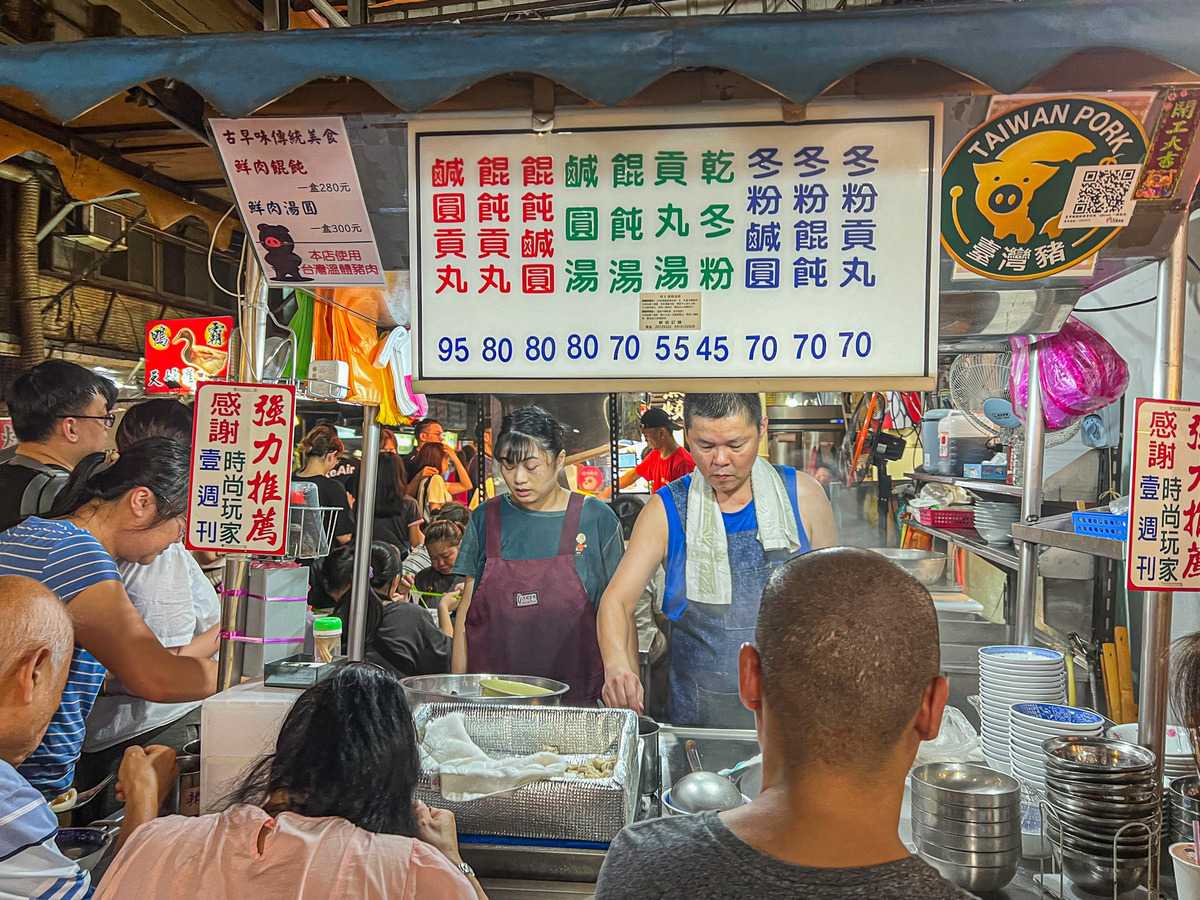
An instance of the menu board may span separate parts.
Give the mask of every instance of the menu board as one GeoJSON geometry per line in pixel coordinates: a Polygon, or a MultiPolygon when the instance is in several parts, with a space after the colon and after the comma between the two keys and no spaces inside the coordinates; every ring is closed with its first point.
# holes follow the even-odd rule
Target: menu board
{"type": "Polygon", "coordinates": [[[782,122],[779,106],[712,110],[589,111],[559,114],[550,132],[532,130],[529,116],[419,116],[410,123],[410,181],[417,389],[436,391],[480,389],[504,381],[507,389],[587,391],[721,385],[828,389],[932,387],[935,370],[938,284],[938,190],[941,105],[936,103],[810,106],[803,121],[782,122]]]}
{"type": "Polygon", "coordinates": [[[279,555],[286,551],[295,394],[291,386],[207,382],[199,386],[196,396],[189,500],[185,544],[191,550],[279,555]]]}
{"type": "Polygon", "coordinates": [[[1135,417],[1131,501],[1127,547],[1128,589],[1154,591],[1200,591],[1200,403],[1146,399],[1137,399],[1135,417]]]}

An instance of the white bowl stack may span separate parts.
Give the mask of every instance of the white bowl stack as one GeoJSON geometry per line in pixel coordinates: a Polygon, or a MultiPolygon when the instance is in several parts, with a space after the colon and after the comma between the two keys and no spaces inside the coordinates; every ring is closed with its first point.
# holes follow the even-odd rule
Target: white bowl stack
{"type": "Polygon", "coordinates": [[[1012,541],[1011,526],[1020,520],[1020,504],[1009,501],[980,501],[975,502],[975,511],[974,526],[978,534],[989,544],[1006,544],[1012,541]]]}
{"type": "Polygon", "coordinates": [[[1013,704],[1024,702],[1063,704],[1066,698],[1064,657],[1062,653],[1045,648],[1011,645],[980,647],[980,707],[984,756],[991,767],[1006,774],[1012,774],[1012,752],[1010,740],[1010,710],[1013,704]]]}
{"type": "Polygon", "coordinates": [[[1101,737],[1105,720],[1096,712],[1057,704],[1022,702],[1011,705],[1010,743],[1012,766],[1012,773],[1031,794],[1030,789],[1043,794],[1046,786],[1046,770],[1043,744],[1047,739],[1068,736],[1101,737]]]}
{"type": "MultiPolygon", "coordinates": [[[[1197,766],[1191,742],[1185,728],[1168,724],[1166,730],[1163,754],[1164,778],[1173,779],[1197,775],[1197,766]]],[[[1107,733],[1108,737],[1134,744],[1138,743],[1138,723],[1127,723],[1110,728],[1107,733]]]]}

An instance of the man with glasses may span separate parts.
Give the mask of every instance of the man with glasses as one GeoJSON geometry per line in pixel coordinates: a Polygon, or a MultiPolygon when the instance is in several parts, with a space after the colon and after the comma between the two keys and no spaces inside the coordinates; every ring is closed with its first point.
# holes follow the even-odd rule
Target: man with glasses
{"type": "Polygon", "coordinates": [[[105,451],[116,416],[110,411],[117,398],[117,388],[111,381],[83,367],[64,360],[50,359],[19,376],[10,387],[6,397],[13,428],[19,443],[14,455],[0,466],[0,530],[8,529],[30,515],[44,515],[67,480],[72,469],[89,454],[105,451]]]}

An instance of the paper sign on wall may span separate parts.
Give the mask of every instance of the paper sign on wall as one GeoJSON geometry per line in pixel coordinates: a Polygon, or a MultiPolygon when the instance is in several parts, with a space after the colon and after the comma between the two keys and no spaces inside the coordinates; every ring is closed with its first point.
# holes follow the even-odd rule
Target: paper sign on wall
{"type": "Polygon", "coordinates": [[[188,549],[275,555],[285,553],[288,528],[288,507],[295,400],[294,388],[287,386],[208,382],[197,388],[186,540],[188,549]]]}
{"type": "Polygon", "coordinates": [[[147,322],[145,338],[145,393],[192,393],[199,383],[210,380],[221,380],[227,375],[229,363],[229,351],[234,322],[233,317],[210,317],[192,319],[152,320],[147,322]]]}
{"type": "Polygon", "coordinates": [[[1137,399],[1127,551],[1128,588],[1132,590],[1165,591],[1200,591],[1200,403],[1144,399],[1137,399]]]}
{"type": "Polygon", "coordinates": [[[384,274],[343,121],[340,117],[211,119],[211,126],[242,220],[271,287],[314,286],[385,286],[384,274]]]}

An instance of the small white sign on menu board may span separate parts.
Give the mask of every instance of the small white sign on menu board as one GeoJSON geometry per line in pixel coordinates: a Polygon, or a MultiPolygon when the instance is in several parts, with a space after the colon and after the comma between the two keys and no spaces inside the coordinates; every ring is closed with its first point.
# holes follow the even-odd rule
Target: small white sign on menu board
{"type": "Polygon", "coordinates": [[[280,556],[286,550],[295,394],[291,386],[204,382],[197,388],[192,449],[190,491],[185,544],[190,549],[280,556]]]}
{"type": "Polygon", "coordinates": [[[1144,399],[1137,399],[1127,549],[1127,580],[1129,589],[1152,591],[1200,591],[1200,403],[1144,399]]]}
{"type": "Polygon", "coordinates": [[[211,128],[244,225],[271,287],[318,286],[385,286],[384,274],[343,121],[340,117],[211,119],[211,128]]]}
{"type": "Polygon", "coordinates": [[[559,111],[551,133],[533,132],[528,114],[418,116],[410,124],[410,215],[417,382],[426,391],[490,389],[576,391],[710,389],[713,383],[759,389],[932,388],[936,371],[941,103],[892,104],[810,105],[803,121],[783,123],[779,105],[692,109],[559,111]]]}

